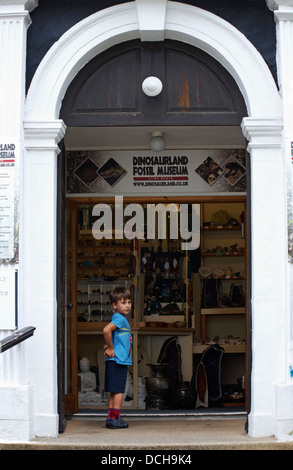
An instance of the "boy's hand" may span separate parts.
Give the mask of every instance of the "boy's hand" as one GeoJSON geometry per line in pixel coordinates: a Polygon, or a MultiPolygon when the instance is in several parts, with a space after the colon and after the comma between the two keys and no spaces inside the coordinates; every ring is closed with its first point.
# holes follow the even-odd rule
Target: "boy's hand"
{"type": "Polygon", "coordinates": [[[103,332],[104,338],[106,344],[104,346],[104,355],[106,355],[110,358],[113,358],[114,356],[114,350],[112,340],[112,331],[113,331],[117,328],[116,325],[111,322],[110,322],[103,328],[103,332]]]}
{"type": "Polygon", "coordinates": [[[115,354],[114,352],[114,348],[111,348],[106,345],[104,347],[104,355],[105,355],[110,358],[113,358],[115,354]]]}

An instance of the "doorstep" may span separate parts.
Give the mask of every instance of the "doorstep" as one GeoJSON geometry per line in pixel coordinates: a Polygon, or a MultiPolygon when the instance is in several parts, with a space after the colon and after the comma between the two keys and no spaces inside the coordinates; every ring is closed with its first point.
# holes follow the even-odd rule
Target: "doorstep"
{"type": "MultiPolygon", "coordinates": [[[[27,443],[0,443],[0,450],[97,450],[101,456],[105,451],[144,451],[149,450],[156,451],[181,450],[179,451],[209,450],[293,450],[293,442],[278,442],[275,437],[257,438],[252,438],[245,432],[246,416],[208,417],[193,416],[177,417],[150,417],[129,416],[127,420],[129,428],[121,430],[113,430],[105,428],[105,417],[94,416],[85,418],[80,416],[68,419],[65,432],[54,438],[36,438],[27,443]]],[[[122,413],[123,417],[126,421],[126,416],[122,413]]]]}
{"type": "MultiPolygon", "coordinates": [[[[196,409],[176,410],[137,409],[122,409],[122,413],[124,417],[166,418],[173,417],[224,417],[246,417],[247,413],[244,407],[231,408],[227,407],[215,407],[205,408],[201,407],[196,409]]],[[[73,414],[71,418],[94,417],[107,417],[107,410],[105,409],[80,408],[77,413],[73,414]]]]}

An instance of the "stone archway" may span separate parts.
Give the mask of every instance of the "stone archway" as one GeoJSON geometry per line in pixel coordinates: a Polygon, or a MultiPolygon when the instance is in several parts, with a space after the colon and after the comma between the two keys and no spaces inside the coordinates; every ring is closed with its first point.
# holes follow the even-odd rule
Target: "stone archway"
{"type": "MultiPolygon", "coordinates": [[[[278,329],[279,317],[285,314],[286,264],[286,251],[280,242],[286,232],[285,212],[286,202],[281,190],[285,182],[281,149],[282,117],[281,100],[274,81],[264,60],[248,40],[227,22],[204,10],[177,2],[138,0],[103,10],[85,19],[68,30],[49,51],[41,63],[32,81],[26,101],[24,126],[26,155],[24,161],[24,216],[28,221],[23,235],[24,259],[27,266],[23,292],[24,300],[33,324],[39,325],[41,310],[46,316],[46,324],[41,323],[39,333],[43,345],[53,349],[56,341],[56,287],[53,282],[56,270],[56,175],[58,144],[65,132],[65,126],[59,116],[62,100],[69,85],[78,72],[88,61],[113,45],[136,38],[158,41],[165,38],[188,43],[208,53],[227,69],[236,82],[244,98],[248,112],[242,123],[243,132],[249,143],[252,165],[251,195],[252,219],[252,260],[253,293],[251,301],[253,337],[252,341],[253,355],[252,380],[253,384],[249,431],[251,435],[269,435],[274,433],[274,383],[278,382],[276,361],[280,359],[278,329]],[[278,260],[275,270],[264,286],[263,280],[271,266],[271,260],[268,254],[273,252],[278,260]],[[266,342],[260,354],[256,346],[266,335],[266,342]],[[36,230],[33,222],[37,217],[41,230],[36,230]],[[33,257],[35,262],[31,263],[27,256],[33,257]],[[261,360],[266,356],[266,364],[261,360]]],[[[57,434],[56,423],[57,410],[55,397],[57,384],[55,360],[46,356],[41,358],[31,357],[31,369],[45,368],[49,371],[46,384],[35,374],[33,380],[36,390],[36,414],[47,414],[52,416],[50,434],[57,434]],[[47,397],[46,404],[42,400],[43,395],[47,397]]]]}
{"type": "Polygon", "coordinates": [[[164,39],[172,39],[188,43],[208,53],[227,69],[235,80],[245,100],[249,116],[261,119],[278,119],[281,115],[281,104],[280,97],[273,78],[264,60],[251,43],[232,25],[213,14],[199,8],[180,3],[161,0],[151,3],[144,0],[131,2],[106,9],[92,15],[71,28],[50,49],[39,66],[33,79],[28,93],[25,116],[27,121],[33,121],[37,116],[47,120],[58,119],[61,103],[66,90],[75,75],[89,60],[110,47],[125,41],[137,38],[155,41],[164,39]]]}

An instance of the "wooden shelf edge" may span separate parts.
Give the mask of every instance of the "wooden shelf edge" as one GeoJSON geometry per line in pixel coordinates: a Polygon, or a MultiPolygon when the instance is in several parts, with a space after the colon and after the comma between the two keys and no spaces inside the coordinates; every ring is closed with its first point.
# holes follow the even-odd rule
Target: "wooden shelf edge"
{"type": "MultiPolygon", "coordinates": [[[[229,277],[223,276],[217,276],[213,275],[214,278],[218,280],[229,281],[234,281],[245,280],[245,278],[244,276],[232,277],[234,276],[229,277]]],[[[202,277],[201,275],[200,280],[204,280],[208,278],[206,277],[202,277]]]]}
{"type": "MultiPolygon", "coordinates": [[[[174,332],[188,333],[192,333],[196,330],[193,328],[188,328],[166,327],[138,327],[132,326],[131,329],[132,332],[144,333],[145,332],[159,332],[174,334],[174,332]]],[[[103,331],[103,327],[106,326],[107,322],[102,326],[99,326],[95,325],[95,322],[91,323],[92,322],[79,322],[77,326],[77,330],[82,333],[85,332],[101,332],[103,331]]]]}
{"type": "Polygon", "coordinates": [[[134,327],[133,326],[132,331],[137,331],[138,333],[151,332],[163,332],[168,334],[168,332],[172,333],[176,332],[187,333],[192,333],[196,330],[193,328],[185,328],[167,327],[134,327]]]}
{"type": "Polygon", "coordinates": [[[241,225],[235,226],[221,225],[223,226],[201,226],[201,230],[206,231],[241,231],[242,229],[241,225]]]}
{"type": "Polygon", "coordinates": [[[245,402],[223,402],[222,405],[222,407],[244,407],[246,406],[245,402]]]}
{"type": "MultiPolygon", "coordinates": [[[[246,346],[245,344],[237,345],[233,345],[221,343],[218,345],[224,349],[224,353],[233,354],[233,353],[240,354],[244,354],[246,350],[246,346]]],[[[211,345],[209,344],[194,344],[193,347],[193,353],[196,354],[200,354],[211,345]]]]}
{"type": "Polygon", "coordinates": [[[245,311],[245,307],[237,307],[233,308],[205,308],[201,309],[201,315],[209,315],[236,314],[245,314],[246,310],[245,311]]]}
{"type": "Polygon", "coordinates": [[[204,253],[201,253],[201,256],[204,257],[228,257],[243,257],[246,255],[245,252],[241,253],[225,253],[208,252],[204,253]]]}

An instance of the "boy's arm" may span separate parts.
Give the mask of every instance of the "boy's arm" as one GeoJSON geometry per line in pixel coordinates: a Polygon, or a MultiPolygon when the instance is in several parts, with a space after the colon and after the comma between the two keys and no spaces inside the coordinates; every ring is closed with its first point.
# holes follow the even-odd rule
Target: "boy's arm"
{"type": "Polygon", "coordinates": [[[117,328],[115,324],[111,322],[104,327],[103,332],[105,343],[106,343],[104,347],[104,355],[106,355],[110,358],[114,357],[114,350],[112,340],[112,331],[116,329],[117,328]]]}

